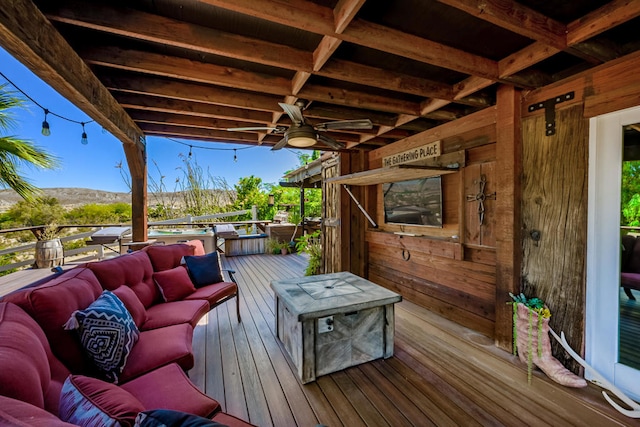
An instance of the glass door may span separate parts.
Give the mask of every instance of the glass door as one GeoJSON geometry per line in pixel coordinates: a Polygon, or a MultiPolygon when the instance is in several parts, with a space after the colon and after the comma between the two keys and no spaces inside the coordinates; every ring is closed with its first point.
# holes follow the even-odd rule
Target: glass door
{"type": "MultiPolygon", "coordinates": [[[[634,196],[636,190],[635,179],[640,179],[640,168],[636,174],[634,167],[640,163],[640,132],[640,107],[592,118],[590,125],[588,248],[587,246],[586,357],[587,362],[610,381],[627,392],[636,400],[640,400],[640,291],[621,286],[621,268],[628,269],[628,262],[635,251],[631,241],[636,235],[640,236],[640,228],[635,228],[633,206],[637,198],[640,214],[640,194],[634,196]],[[624,210],[620,207],[624,204],[629,209],[624,210]]],[[[637,249],[640,258],[640,245],[637,249]]]]}

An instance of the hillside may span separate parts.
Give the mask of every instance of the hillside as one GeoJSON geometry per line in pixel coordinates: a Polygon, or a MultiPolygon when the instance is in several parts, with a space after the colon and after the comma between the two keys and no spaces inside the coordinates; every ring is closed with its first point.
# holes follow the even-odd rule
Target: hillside
{"type": "MultiPolygon", "coordinates": [[[[105,204],[122,202],[127,203],[131,203],[131,197],[130,193],[111,192],[99,190],[80,188],[47,188],[42,190],[47,197],[56,197],[62,206],[70,208],[89,203],[105,204]]],[[[20,196],[12,190],[5,189],[0,191],[0,211],[5,211],[20,200],[22,200],[20,196]]]]}

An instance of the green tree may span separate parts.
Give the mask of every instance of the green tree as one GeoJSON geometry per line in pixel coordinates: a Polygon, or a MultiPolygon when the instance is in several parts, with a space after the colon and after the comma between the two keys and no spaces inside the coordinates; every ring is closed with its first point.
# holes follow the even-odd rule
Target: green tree
{"type": "Polygon", "coordinates": [[[24,200],[20,201],[14,205],[6,212],[6,216],[11,219],[11,227],[36,226],[63,222],[65,211],[56,198],[46,196],[30,201],[24,200]]]}
{"type": "Polygon", "coordinates": [[[66,222],[76,224],[99,224],[122,223],[127,223],[131,221],[132,211],[131,205],[126,203],[114,203],[112,204],[86,204],[82,206],[74,208],[65,214],[65,218],[66,222]]]}
{"type": "Polygon", "coordinates": [[[621,225],[626,226],[640,226],[640,161],[628,161],[623,163],[622,168],[621,197],[621,225]]]}
{"type": "Polygon", "coordinates": [[[0,87],[0,185],[12,189],[26,200],[35,200],[40,194],[39,189],[32,184],[28,180],[21,172],[22,166],[32,166],[49,169],[57,166],[57,159],[31,142],[6,133],[15,127],[16,123],[11,108],[24,107],[24,101],[14,92],[7,89],[7,85],[3,83],[0,87]]]}
{"type": "MultiPolygon", "coordinates": [[[[268,206],[268,187],[262,184],[262,179],[252,175],[248,177],[242,177],[234,187],[236,195],[236,199],[233,205],[233,210],[240,210],[251,209],[255,204],[258,208],[258,218],[266,218],[269,214],[271,210],[268,206]]],[[[250,219],[251,215],[243,215],[241,219],[250,219]]]]}

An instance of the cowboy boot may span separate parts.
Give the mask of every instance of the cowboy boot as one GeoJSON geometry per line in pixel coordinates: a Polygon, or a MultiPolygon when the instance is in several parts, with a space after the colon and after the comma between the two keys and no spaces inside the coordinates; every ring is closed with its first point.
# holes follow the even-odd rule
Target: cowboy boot
{"type": "Polygon", "coordinates": [[[549,318],[542,318],[541,328],[539,331],[539,317],[537,312],[531,310],[523,304],[517,303],[517,320],[516,324],[517,336],[516,342],[518,351],[518,356],[523,363],[527,363],[531,352],[531,361],[539,368],[550,378],[561,385],[578,388],[587,386],[586,381],[582,378],[577,376],[567,369],[552,355],[549,334],[549,318]],[[540,343],[537,342],[540,337],[540,343]]]}

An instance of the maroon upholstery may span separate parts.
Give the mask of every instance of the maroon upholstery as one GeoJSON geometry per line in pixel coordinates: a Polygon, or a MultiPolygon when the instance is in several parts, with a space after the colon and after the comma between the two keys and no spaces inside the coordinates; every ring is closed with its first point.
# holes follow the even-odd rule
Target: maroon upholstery
{"type": "Polygon", "coordinates": [[[122,301],[134,320],[136,326],[140,329],[143,324],[147,321],[147,311],[131,288],[127,286],[121,286],[112,291],[121,301],[122,301]]]}
{"type": "Polygon", "coordinates": [[[132,394],[144,405],[147,410],[163,408],[185,412],[207,417],[221,408],[219,403],[203,393],[191,382],[177,365],[171,364],[158,369],[138,378],[121,385],[122,388],[132,394]]]}
{"type": "Polygon", "coordinates": [[[72,373],[95,374],[95,369],[91,361],[85,357],[84,352],[74,331],[63,330],[63,326],[75,310],[82,310],[89,306],[102,292],[100,284],[92,271],[85,268],[77,268],[67,271],[58,277],[36,288],[30,288],[6,296],[2,301],[14,302],[34,318],[45,334],[53,353],[72,373]]]}
{"type": "Polygon", "coordinates": [[[194,247],[194,251],[193,255],[198,256],[207,254],[206,253],[202,240],[196,239],[188,241],[187,240],[186,244],[194,247]]]}
{"type": "Polygon", "coordinates": [[[74,425],[62,421],[54,415],[38,407],[22,401],[3,396],[0,396],[0,426],[27,427],[73,427],[74,425]]]}
{"type": "Polygon", "coordinates": [[[184,266],[179,266],[174,268],[153,273],[153,278],[159,289],[165,302],[169,302],[181,300],[197,290],[192,282],[187,270],[184,266]]]}
{"type": "Polygon", "coordinates": [[[636,273],[632,273],[624,272],[622,273],[621,274],[621,286],[634,289],[639,289],[640,291],[640,274],[636,273]]]}
{"type": "Polygon", "coordinates": [[[207,300],[211,308],[213,307],[223,300],[237,294],[237,285],[232,282],[222,282],[210,285],[199,288],[193,293],[185,298],[185,300],[207,300]]]}
{"type": "Polygon", "coordinates": [[[145,251],[137,251],[132,253],[119,256],[115,258],[83,264],[93,271],[104,289],[113,290],[122,285],[129,286],[135,293],[145,308],[161,301],[161,296],[159,291],[152,278],[153,268],[149,257],[145,251]]]}
{"type": "Polygon", "coordinates": [[[167,270],[178,267],[183,256],[187,256],[194,255],[195,246],[186,244],[172,244],[170,245],[154,245],[145,247],[143,251],[147,253],[151,262],[154,271],[158,272],[167,270]]]}
{"type": "Polygon", "coordinates": [[[44,332],[30,316],[14,304],[0,302],[0,395],[20,400],[57,414],[60,391],[69,371],[53,355],[44,332]]]}
{"type": "Polygon", "coordinates": [[[227,414],[223,412],[218,412],[215,416],[211,418],[212,420],[229,427],[252,427],[250,426],[257,427],[253,424],[249,423],[234,416],[227,414]]]}
{"type": "Polygon", "coordinates": [[[185,300],[158,304],[151,307],[147,310],[147,320],[142,326],[142,330],[154,329],[179,324],[188,324],[195,327],[200,319],[207,314],[210,308],[208,302],[203,300],[185,300]]]}
{"type": "Polygon", "coordinates": [[[194,359],[192,351],[193,328],[188,324],[179,324],[156,329],[142,331],[138,341],[132,349],[126,364],[119,378],[120,382],[124,382],[158,368],[172,363],[176,363],[185,370],[191,369],[194,365],[194,359]]]}
{"type": "MultiPolygon", "coordinates": [[[[626,268],[623,268],[623,271],[636,273],[640,273],[640,244],[633,244],[632,252],[628,261],[626,268]]],[[[637,237],[636,240],[637,242],[637,237]]]]}

